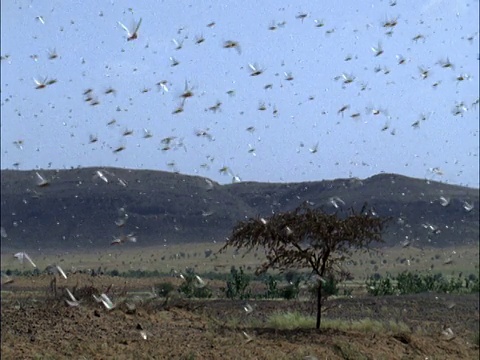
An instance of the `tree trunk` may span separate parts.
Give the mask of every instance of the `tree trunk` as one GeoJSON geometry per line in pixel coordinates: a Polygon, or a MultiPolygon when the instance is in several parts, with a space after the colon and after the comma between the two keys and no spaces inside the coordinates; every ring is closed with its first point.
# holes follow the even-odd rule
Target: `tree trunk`
{"type": "Polygon", "coordinates": [[[323,281],[319,280],[317,290],[317,312],[316,325],[316,329],[320,329],[321,319],[321,308],[322,290],[322,282],[323,281]]]}

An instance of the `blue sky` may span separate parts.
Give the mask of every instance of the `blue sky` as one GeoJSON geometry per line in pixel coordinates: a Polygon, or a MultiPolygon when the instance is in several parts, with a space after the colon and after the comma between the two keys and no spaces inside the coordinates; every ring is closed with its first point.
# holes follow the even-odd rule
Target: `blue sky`
{"type": "Polygon", "coordinates": [[[243,181],[294,182],[353,177],[365,178],[381,172],[390,172],[479,188],[479,82],[478,1],[378,1],[366,2],[262,1],[250,6],[237,1],[95,1],[86,6],[82,1],[31,1],[2,1],[1,7],[1,168],[36,169],[62,169],[80,166],[117,167],[173,171],[204,176],[222,183],[231,182],[234,176],[243,181]],[[130,41],[118,21],[129,27],[142,18],[137,39],[130,41]],[[194,95],[185,100],[182,113],[172,114],[181,103],[186,81],[194,95]],[[57,83],[37,90],[33,78],[57,79],[57,83]],[[88,88],[99,104],[94,106],[82,95],[88,88]],[[240,50],[222,47],[229,40],[239,42],[240,50]],[[249,63],[265,71],[252,77],[249,63]],[[166,151],[161,139],[174,138],[166,151]],[[155,84],[166,80],[168,93],[155,84]],[[52,49],[59,55],[56,59],[48,59],[52,49]],[[208,110],[220,101],[219,111],[208,110]],[[144,139],[144,128],[154,136],[144,139]],[[183,45],[178,51],[173,39],[183,45]],[[97,142],[89,143],[90,136],[98,138],[97,142]],[[372,47],[383,51],[378,57],[372,47]],[[173,67],[171,57],[180,63],[173,67]],[[105,94],[110,87],[116,93],[105,94]],[[122,135],[132,129],[133,135],[122,135]]]}

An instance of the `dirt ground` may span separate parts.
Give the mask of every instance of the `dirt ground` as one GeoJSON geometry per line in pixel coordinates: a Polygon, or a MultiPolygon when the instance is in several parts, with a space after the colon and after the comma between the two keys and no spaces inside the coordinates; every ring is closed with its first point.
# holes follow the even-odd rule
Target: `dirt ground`
{"type": "Polygon", "coordinates": [[[2,286],[1,329],[1,359],[284,359],[479,359],[479,346],[474,343],[474,336],[479,330],[479,295],[444,295],[426,294],[410,296],[338,298],[327,301],[324,319],[341,319],[347,321],[366,318],[406,323],[410,331],[362,331],[326,329],[319,332],[313,329],[289,330],[278,330],[265,325],[265,318],[277,311],[299,311],[309,315],[313,305],[307,301],[251,300],[252,312],[247,315],[243,308],[245,301],[217,300],[191,300],[174,297],[167,302],[161,298],[146,300],[147,292],[158,279],[127,279],[104,277],[93,280],[80,276],[73,276],[64,282],[58,281],[58,292],[56,297],[47,292],[51,277],[17,279],[14,283],[2,286]],[[92,299],[90,291],[107,291],[116,302],[126,299],[110,312],[92,299]],[[64,302],[63,286],[70,287],[80,300],[79,307],[70,307],[64,302]],[[441,335],[443,328],[451,328],[455,336],[450,339],[441,335]]]}

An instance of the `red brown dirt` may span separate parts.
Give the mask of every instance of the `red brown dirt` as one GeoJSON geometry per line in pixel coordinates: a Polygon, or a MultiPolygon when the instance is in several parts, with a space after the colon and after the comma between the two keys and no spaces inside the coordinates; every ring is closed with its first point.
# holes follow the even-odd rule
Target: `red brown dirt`
{"type": "MultiPolygon", "coordinates": [[[[163,299],[138,303],[135,311],[131,311],[123,303],[110,312],[93,301],[83,300],[79,307],[68,307],[63,300],[63,295],[47,296],[36,293],[35,298],[23,289],[46,289],[50,278],[18,279],[11,287],[12,293],[3,296],[1,312],[1,359],[234,359],[307,359],[359,359],[479,359],[479,347],[471,342],[479,327],[478,295],[437,295],[431,294],[395,297],[361,297],[350,299],[336,299],[328,302],[329,309],[323,318],[348,320],[366,318],[389,321],[403,321],[412,331],[404,333],[387,332],[381,333],[331,330],[278,330],[259,325],[253,327],[246,324],[242,301],[220,300],[194,300],[178,299],[166,305],[163,299]],[[450,342],[441,337],[442,326],[452,328],[456,336],[450,342]],[[141,335],[142,330],[147,333],[146,340],[141,335]],[[249,342],[243,332],[252,337],[249,342]],[[238,319],[233,325],[231,319],[238,319]]],[[[252,300],[253,315],[259,324],[272,312],[294,310],[309,313],[311,306],[309,302],[252,300]]],[[[138,289],[148,290],[158,279],[127,280],[118,278],[102,277],[95,280],[95,286],[104,290],[114,282],[112,297],[120,298],[120,291],[138,289]]],[[[71,277],[68,284],[87,284],[89,279],[71,277]]]]}

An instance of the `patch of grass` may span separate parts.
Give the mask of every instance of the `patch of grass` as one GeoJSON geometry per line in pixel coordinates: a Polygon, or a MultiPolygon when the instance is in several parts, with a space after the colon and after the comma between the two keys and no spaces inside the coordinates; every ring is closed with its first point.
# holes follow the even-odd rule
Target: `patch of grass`
{"type": "MultiPolygon", "coordinates": [[[[334,329],[344,331],[356,331],[366,333],[411,333],[411,330],[409,326],[403,322],[399,322],[392,320],[388,321],[380,321],[368,318],[352,321],[336,319],[322,319],[321,328],[324,329],[334,329]]],[[[315,317],[302,314],[298,312],[278,312],[269,316],[264,326],[279,329],[311,329],[315,327],[316,319],[315,317]]]]}
{"type": "Polygon", "coordinates": [[[391,332],[398,333],[411,333],[412,331],[410,327],[405,323],[401,321],[398,321],[390,320],[388,324],[389,327],[391,332]]]}
{"type": "Polygon", "coordinates": [[[312,316],[304,315],[298,312],[278,312],[271,315],[267,318],[266,325],[267,327],[271,327],[277,329],[289,329],[310,328],[315,328],[316,319],[312,316]]]}

